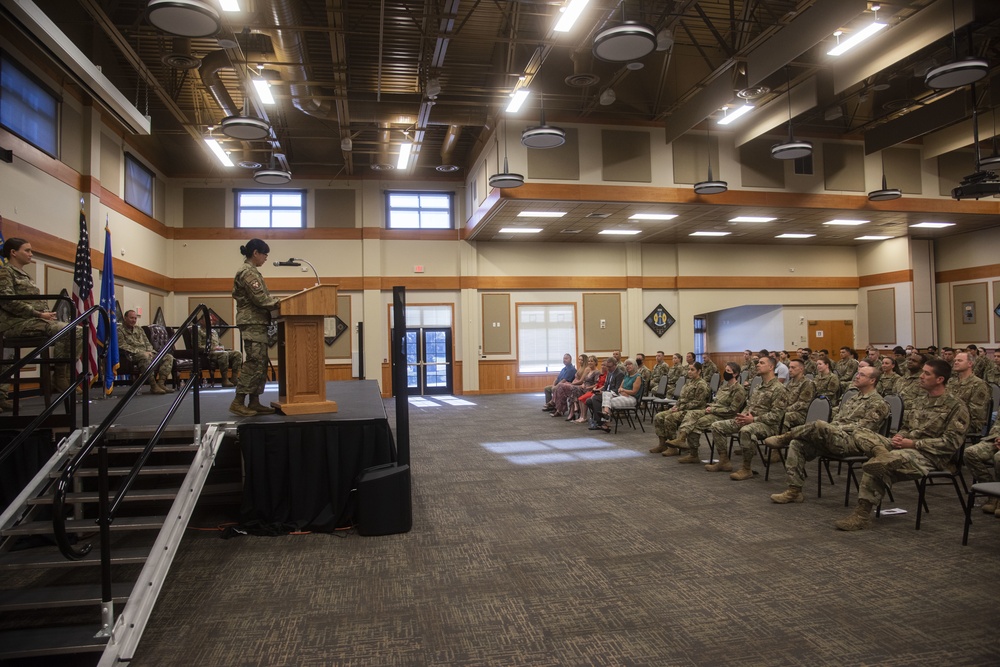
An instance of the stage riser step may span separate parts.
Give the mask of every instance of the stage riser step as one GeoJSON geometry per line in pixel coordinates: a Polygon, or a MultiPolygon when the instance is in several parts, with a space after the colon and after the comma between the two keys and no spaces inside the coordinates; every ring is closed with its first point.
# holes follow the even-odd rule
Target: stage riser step
{"type": "MultiPolygon", "coordinates": [[[[186,475],[191,465],[146,465],[139,472],[140,476],[149,475],[186,475]]],[[[75,476],[79,478],[92,477],[99,477],[99,471],[95,468],[82,468],[76,471],[75,476]]],[[[127,475],[131,472],[131,467],[127,468],[123,467],[109,467],[108,472],[109,477],[119,477],[127,475]]],[[[50,478],[57,479],[62,475],[61,471],[53,471],[49,476],[50,478]]]]}
{"type": "Polygon", "coordinates": [[[108,639],[95,639],[94,634],[100,629],[97,623],[93,625],[22,629],[0,632],[0,660],[5,659],[104,651],[108,639]]]}
{"type": "MultiPolygon", "coordinates": [[[[124,502],[149,501],[171,501],[177,496],[178,488],[171,489],[133,489],[124,497],[124,502]]],[[[95,491],[90,492],[66,493],[66,503],[99,503],[99,494],[95,491]]],[[[28,500],[28,505],[51,505],[54,499],[51,495],[28,500]]]]}
{"type": "MultiPolygon", "coordinates": [[[[92,551],[85,557],[79,560],[68,560],[54,547],[40,547],[7,553],[0,556],[0,568],[4,569],[75,568],[100,566],[100,544],[94,543],[92,551]]],[[[145,563],[150,552],[150,547],[130,548],[112,548],[111,565],[132,565],[145,563]]]]}
{"type": "MultiPolygon", "coordinates": [[[[159,530],[166,519],[165,515],[153,517],[122,517],[115,520],[110,527],[111,532],[137,530],[159,530]]],[[[52,521],[38,521],[16,526],[3,532],[1,536],[52,534],[52,521]]],[[[100,528],[93,519],[80,521],[72,520],[66,520],[66,530],[68,534],[78,533],[85,534],[96,533],[100,528]]]]}
{"type": "MultiPolygon", "coordinates": [[[[101,586],[97,583],[54,587],[6,590],[0,591],[0,612],[4,612],[37,609],[51,609],[86,606],[99,606],[102,601],[101,586]]],[[[116,604],[125,602],[132,590],[133,583],[112,583],[112,596],[116,604]]]]}
{"type": "MultiPolygon", "coordinates": [[[[192,453],[198,450],[198,445],[189,443],[185,444],[173,444],[165,445],[161,443],[156,446],[153,450],[153,454],[192,453]]],[[[139,454],[143,452],[145,448],[145,444],[110,444],[108,448],[109,455],[139,454]]],[[[91,456],[96,456],[99,452],[99,448],[93,448],[90,453],[91,456]]]]}

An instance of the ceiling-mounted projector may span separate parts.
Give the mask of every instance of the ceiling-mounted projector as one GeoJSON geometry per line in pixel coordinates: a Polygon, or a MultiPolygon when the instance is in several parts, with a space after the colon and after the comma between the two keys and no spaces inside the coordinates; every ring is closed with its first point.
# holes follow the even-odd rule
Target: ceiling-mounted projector
{"type": "Polygon", "coordinates": [[[962,181],[961,184],[952,190],[952,197],[957,200],[968,199],[979,199],[983,197],[989,197],[1000,195],[1000,182],[995,172],[989,171],[980,171],[965,177],[962,181]]]}

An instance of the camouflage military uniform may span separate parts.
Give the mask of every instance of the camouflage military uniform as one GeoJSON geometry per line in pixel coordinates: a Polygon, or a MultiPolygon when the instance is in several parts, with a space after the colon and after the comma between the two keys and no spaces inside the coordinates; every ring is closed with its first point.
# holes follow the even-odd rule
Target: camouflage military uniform
{"type": "MultiPolygon", "coordinates": [[[[51,311],[48,303],[43,300],[13,300],[0,302],[0,332],[6,337],[24,337],[53,336],[65,327],[67,323],[42,319],[38,313],[51,311]]],[[[20,269],[9,264],[0,267],[0,296],[26,296],[39,295],[40,291],[30,277],[20,269]]],[[[68,335],[53,346],[54,357],[70,358],[71,340],[68,335]]],[[[76,334],[76,349],[78,358],[82,349],[82,335],[78,328],[76,334]]]]}
{"type": "Polygon", "coordinates": [[[782,426],[783,430],[787,431],[804,423],[809,406],[816,394],[815,382],[803,376],[796,380],[790,380],[784,386],[788,395],[786,407],[782,426]]]}
{"type": "Polygon", "coordinates": [[[732,419],[742,408],[746,399],[746,389],[737,381],[731,385],[727,383],[722,384],[718,390],[712,403],[705,410],[693,410],[686,412],[677,432],[687,434],[687,445],[692,455],[697,456],[700,444],[701,433],[711,428],[712,424],[724,420],[732,419]]]}
{"type": "Polygon", "coordinates": [[[856,394],[844,401],[831,423],[816,421],[796,427],[789,433],[792,437],[786,458],[786,470],[789,486],[802,487],[806,476],[805,465],[819,456],[850,456],[864,453],[863,447],[855,441],[855,433],[862,429],[876,431],[889,414],[890,408],[883,398],[874,390],[866,394],[856,394]]]}
{"type": "Polygon", "coordinates": [[[840,379],[841,383],[841,388],[840,395],[842,396],[845,391],[851,387],[851,384],[858,370],[859,362],[852,357],[845,359],[838,360],[835,364],[834,370],[840,379]]]}
{"type": "Polygon", "coordinates": [[[641,365],[638,370],[642,381],[642,386],[643,390],[642,395],[645,396],[651,394],[653,388],[651,384],[652,371],[644,365],[641,365]]]}
{"type": "Polygon", "coordinates": [[[985,380],[990,362],[983,353],[981,350],[976,356],[973,363],[973,374],[981,379],[985,380]]]}
{"type": "MultiPolygon", "coordinates": [[[[914,441],[914,448],[894,449],[890,439],[869,431],[858,431],[854,437],[869,454],[875,447],[891,450],[878,459],[887,463],[881,466],[884,470],[877,475],[865,472],[860,482],[859,502],[866,501],[873,506],[878,505],[887,489],[896,481],[907,479],[920,479],[930,471],[952,469],[954,456],[961,446],[968,431],[969,413],[965,405],[951,393],[946,392],[940,396],[934,397],[927,396],[912,410],[904,414],[904,427],[897,435],[914,441]]],[[[873,461],[868,462],[869,470],[873,461]]]]}
{"type": "Polygon", "coordinates": [[[885,396],[892,394],[898,394],[902,380],[900,376],[895,374],[889,375],[883,374],[877,382],[876,389],[880,395],[885,396]]]}
{"type": "Polygon", "coordinates": [[[756,365],[752,359],[750,359],[741,367],[741,372],[747,372],[746,382],[748,382],[754,378],[757,374],[756,365]]]}
{"type": "MultiPolygon", "coordinates": [[[[208,356],[215,367],[219,369],[224,379],[226,375],[227,370],[231,371],[234,378],[239,374],[243,363],[241,354],[235,350],[228,350],[224,349],[217,332],[212,328],[210,338],[210,349],[208,356]]],[[[204,349],[205,345],[205,333],[201,327],[197,327],[197,344],[199,348],[204,349]]]]}
{"type": "Polygon", "coordinates": [[[967,446],[964,452],[964,460],[976,482],[993,482],[998,481],[1000,468],[1000,452],[997,448],[997,444],[1000,439],[1000,419],[991,429],[988,435],[975,445],[967,446]]]}
{"type": "Polygon", "coordinates": [[[976,435],[981,434],[987,423],[992,407],[992,392],[988,385],[980,378],[971,375],[963,380],[953,376],[947,386],[949,392],[965,404],[969,412],[969,433],[976,435]]]}
{"type": "Polygon", "coordinates": [[[840,380],[836,373],[831,372],[825,376],[816,375],[813,380],[816,389],[815,396],[825,396],[830,400],[831,406],[836,407],[838,403],[840,391],[840,380]]]}
{"type": "Polygon", "coordinates": [[[701,375],[707,381],[705,382],[710,382],[714,374],[719,373],[718,367],[710,359],[706,358],[706,359],[703,363],[701,375]]]}
{"type": "MultiPolygon", "coordinates": [[[[144,373],[157,353],[153,348],[145,333],[139,326],[129,327],[121,322],[118,331],[118,344],[120,353],[127,353],[131,362],[137,370],[138,374],[144,373]]],[[[173,355],[166,353],[150,380],[151,385],[155,385],[158,377],[163,384],[171,376],[174,364],[173,355]]]]}
{"type": "Polygon", "coordinates": [[[686,366],[682,363],[670,367],[667,375],[668,379],[667,390],[667,396],[671,396],[675,388],[677,382],[686,372],[686,366]]]}
{"type": "Polygon", "coordinates": [[[916,405],[927,394],[919,385],[920,370],[915,373],[901,375],[897,387],[897,393],[902,397],[904,404],[904,410],[908,411],[915,407],[916,405]]]}
{"type": "Polygon", "coordinates": [[[685,383],[678,398],[676,409],[667,410],[654,415],[654,426],[657,436],[667,439],[673,438],[687,411],[692,410],[703,410],[707,404],[710,396],[709,384],[701,377],[695,380],[690,380],[685,383]]]}
{"type": "Polygon", "coordinates": [[[733,419],[714,422],[711,427],[716,452],[726,452],[726,438],[738,432],[744,468],[749,466],[755,454],[754,437],[762,441],[767,437],[777,434],[788,399],[787,390],[775,377],[764,383],[751,394],[747,408],[742,413],[754,416],[754,421],[742,427],[733,419]]]}
{"type": "Polygon", "coordinates": [[[816,362],[811,359],[804,360],[805,373],[812,375],[815,377],[818,373],[818,368],[816,362]]]}
{"type": "Polygon", "coordinates": [[[650,393],[655,393],[659,385],[660,379],[668,374],[670,367],[664,362],[660,362],[653,367],[650,378],[650,393]]]}
{"type": "Polygon", "coordinates": [[[242,265],[235,276],[232,294],[236,302],[237,312],[236,321],[242,336],[245,354],[244,365],[237,384],[237,394],[259,395],[263,392],[268,361],[267,340],[267,329],[271,319],[270,311],[278,306],[279,300],[271,295],[257,267],[248,259],[242,265]]]}
{"type": "Polygon", "coordinates": [[[990,360],[986,368],[984,379],[987,383],[994,384],[1000,384],[1000,367],[994,361],[990,360]]]}

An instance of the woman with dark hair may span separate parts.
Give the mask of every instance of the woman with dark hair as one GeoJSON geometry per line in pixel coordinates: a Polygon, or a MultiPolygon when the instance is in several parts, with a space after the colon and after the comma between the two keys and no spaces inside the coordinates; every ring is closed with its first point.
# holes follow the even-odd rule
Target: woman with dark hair
{"type": "Polygon", "coordinates": [[[882,357],[880,364],[881,375],[879,378],[876,387],[877,392],[884,397],[890,394],[899,393],[899,385],[901,381],[901,377],[898,372],[898,363],[894,357],[882,357]]]}
{"type": "Polygon", "coordinates": [[[271,320],[271,311],[278,306],[279,300],[271,295],[258,269],[268,259],[269,247],[264,241],[254,238],[239,249],[245,259],[234,279],[232,294],[236,302],[236,324],[240,330],[244,348],[245,358],[237,384],[236,395],[229,409],[232,413],[242,416],[254,416],[260,414],[274,414],[273,408],[263,406],[259,401],[259,395],[263,393],[268,362],[267,340],[267,330],[271,320]],[[248,405],[244,405],[247,396],[251,397],[248,405]]]}
{"type": "MultiPolygon", "coordinates": [[[[47,302],[42,300],[7,300],[0,302],[0,330],[6,337],[51,337],[67,326],[60,321],[47,302]]],[[[33,251],[30,243],[23,239],[13,237],[6,240],[0,253],[7,262],[6,266],[0,267],[0,296],[30,296],[40,294],[40,290],[23,268],[33,261],[33,251]]],[[[61,393],[70,386],[70,367],[68,363],[58,363],[53,370],[53,388],[61,393]]],[[[55,357],[70,358],[71,340],[67,335],[52,348],[55,357]]],[[[82,336],[77,329],[77,356],[80,352],[82,336]]]]}
{"type": "Polygon", "coordinates": [[[832,407],[836,407],[839,399],[841,381],[836,372],[833,371],[833,365],[830,359],[824,355],[816,359],[817,371],[813,379],[816,390],[816,396],[824,396],[829,399],[832,407]]]}

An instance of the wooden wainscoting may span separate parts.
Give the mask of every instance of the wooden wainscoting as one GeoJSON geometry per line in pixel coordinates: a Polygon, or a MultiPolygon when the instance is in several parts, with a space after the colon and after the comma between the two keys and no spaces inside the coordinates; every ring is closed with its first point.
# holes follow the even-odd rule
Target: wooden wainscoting
{"type": "Polygon", "coordinates": [[[480,360],[479,365],[480,384],[478,394],[507,393],[525,393],[541,391],[544,387],[550,385],[558,373],[534,374],[522,374],[517,372],[517,360],[480,360]]]}

